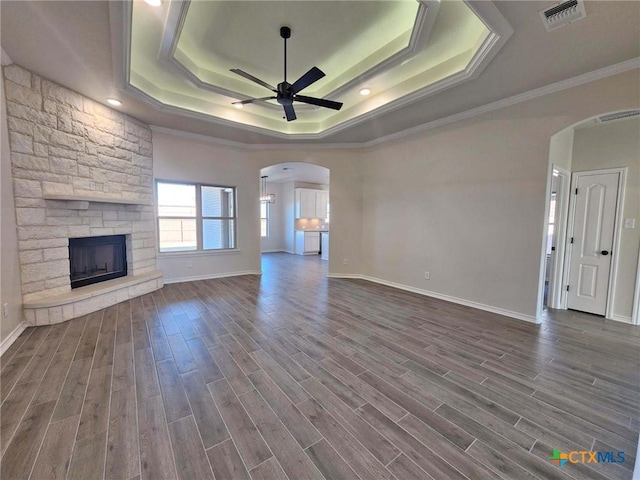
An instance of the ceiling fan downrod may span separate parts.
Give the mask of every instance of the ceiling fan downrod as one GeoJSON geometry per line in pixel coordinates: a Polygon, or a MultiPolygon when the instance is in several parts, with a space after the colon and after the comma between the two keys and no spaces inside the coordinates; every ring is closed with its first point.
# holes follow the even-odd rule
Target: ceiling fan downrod
{"type": "Polygon", "coordinates": [[[293,105],[294,101],[336,110],[340,110],[343,104],[342,103],[326,99],[306,96],[297,94],[326,75],[317,67],[313,67],[292,84],[288,83],[286,78],[287,72],[287,40],[291,35],[291,28],[283,25],[280,29],[280,34],[284,41],[284,81],[277,84],[277,88],[242,70],[238,69],[231,69],[232,72],[258,84],[268,89],[277,95],[268,97],[256,98],[231,102],[235,105],[240,105],[271,100],[276,100],[283,108],[287,121],[291,121],[297,119],[293,105]]]}
{"type": "Polygon", "coordinates": [[[280,29],[280,34],[281,36],[284,40],[284,81],[286,84],[287,78],[287,40],[291,35],[291,31],[290,27],[286,26],[282,26],[280,29]]]}

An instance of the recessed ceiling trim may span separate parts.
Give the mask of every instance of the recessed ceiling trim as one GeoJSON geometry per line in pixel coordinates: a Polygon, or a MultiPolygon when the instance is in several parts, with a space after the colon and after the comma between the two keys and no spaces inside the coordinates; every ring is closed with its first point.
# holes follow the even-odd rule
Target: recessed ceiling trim
{"type": "Polygon", "coordinates": [[[114,86],[118,89],[125,89],[129,82],[130,62],[131,40],[131,32],[133,8],[132,2],[109,2],[109,12],[111,48],[112,54],[112,64],[114,79],[114,86]]]}
{"type": "Polygon", "coordinates": [[[504,17],[492,3],[484,2],[479,3],[467,1],[465,2],[469,7],[485,24],[491,33],[477,52],[472,59],[467,69],[474,74],[473,78],[480,74],[484,68],[495,56],[513,34],[514,30],[504,17]],[[485,8],[489,5],[494,8],[485,8]]]}
{"type": "MultiPolygon", "coordinates": [[[[324,138],[340,131],[376,117],[383,114],[397,109],[421,99],[477,78],[492,59],[513,34],[513,30],[504,17],[491,2],[481,2],[477,3],[466,1],[465,2],[485,24],[491,31],[464,71],[457,73],[384,105],[364,114],[345,121],[313,136],[313,138],[324,138]]],[[[301,135],[288,135],[297,139],[308,139],[301,135]]]]}
{"type": "Polygon", "coordinates": [[[407,46],[393,55],[375,65],[360,75],[347,82],[326,95],[327,98],[336,98],[361,84],[369,82],[376,74],[399,65],[416,54],[417,49],[427,43],[437,16],[440,4],[440,0],[418,0],[419,6],[409,42],[407,46]]]}
{"type": "MultiPolygon", "coordinates": [[[[404,61],[415,55],[418,48],[426,44],[430,36],[432,28],[436,20],[440,4],[440,0],[417,0],[419,5],[410,39],[406,47],[370,68],[360,75],[345,83],[327,94],[323,94],[323,98],[334,99],[363,83],[367,82],[379,73],[399,65],[404,61]]],[[[185,78],[198,88],[239,100],[247,100],[253,97],[205,81],[200,78],[182,62],[176,58],[175,52],[183,29],[191,0],[173,0],[171,5],[165,25],[158,59],[176,73],[185,78]]],[[[280,106],[266,102],[258,105],[261,107],[280,111],[280,106]]],[[[308,105],[296,105],[296,110],[300,111],[311,110],[318,110],[318,108],[308,105]]]]}
{"type": "MultiPolygon", "coordinates": [[[[423,88],[360,115],[338,123],[318,133],[288,133],[198,112],[167,104],[156,99],[147,94],[141,97],[142,90],[134,87],[127,78],[127,92],[140,97],[145,101],[158,109],[241,129],[278,138],[283,138],[303,141],[323,139],[338,132],[402,107],[406,105],[477,77],[513,33],[513,29],[492,2],[475,2],[464,0],[464,2],[488,28],[489,33],[465,70],[449,76],[423,88]]],[[[180,3],[170,7],[176,9],[172,15],[171,26],[168,21],[163,33],[162,49],[164,49],[158,56],[164,60],[169,57],[168,61],[187,80],[198,87],[235,99],[246,99],[244,95],[203,82],[177,61],[170,51],[176,44],[179,27],[184,24],[184,19],[190,0],[173,0],[180,3]]],[[[421,14],[420,23],[417,15],[413,28],[420,27],[417,35],[411,37],[415,41],[414,48],[422,41],[427,39],[431,28],[423,29],[427,18],[435,18],[439,4],[438,0],[419,0],[421,10],[427,10],[421,14]]],[[[125,17],[125,30],[129,32],[128,39],[124,47],[126,60],[130,63],[132,16],[132,8],[128,7],[129,12],[125,17]]],[[[349,82],[358,85],[363,81],[363,77],[357,77],[356,81],[349,82]]],[[[408,55],[394,59],[393,62],[402,62],[408,55]]],[[[266,104],[267,108],[276,106],[266,104]]]]}
{"type": "MultiPolygon", "coordinates": [[[[225,126],[238,127],[238,123],[221,117],[214,117],[210,115],[164,103],[160,101],[133,85],[129,84],[123,89],[129,94],[143,101],[159,111],[176,114],[198,120],[205,120],[209,122],[225,126]]],[[[260,134],[264,134],[268,132],[271,136],[282,139],[288,139],[293,135],[246,124],[242,124],[242,129],[260,134]]]]}
{"type": "MultiPolygon", "coordinates": [[[[210,143],[234,147],[249,150],[301,150],[361,149],[373,147],[453,123],[501,109],[546,95],[551,94],[636,69],[640,69],[640,56],[629,60],[525,92],[452,115],[435,120],[366,142],[354,143],[324,143],[320,144],[312,143],[256,144],[251,144],[239,142],[152,125],[150,126],[153,131],[182,137],[195,139],[210,143]]],[[[581,120],[578,124],[569,125],[568,127],[573,127],[585,121],[581,120]]]]}
{"type": "Polygon", "coordinates": [[[160,47],[158,54],[158,59],[162,61],[166,61],[172,58],[176,49],[180,33],[183,29],[190,4],[190,0],[172,0],[169,4],[167,16],[162,35],[160,47]]]}
{"type": "MultiPolygon", "coordinates": [[[[176,58],[175,54],[180,36],[181,36],[191,2],[191,0],[172,0],[169,6],[167,17],[164,27],[160,47],[158,54],[158,60],[164,65],[178,75],[184,78],[191,83],[197,88],[228,97],[232,100],[245,100],[253,98],[233,90],[227,89],[211,83],[202,80],[187,66],[182,62],[176,58]]],[[[266,102],[260,106],[274,110],[281,110],[280,106],[274,105],[266,102]]],[[[317,107],[308,106],[297,106],[297,111],[312,110],[317,107]]]]}

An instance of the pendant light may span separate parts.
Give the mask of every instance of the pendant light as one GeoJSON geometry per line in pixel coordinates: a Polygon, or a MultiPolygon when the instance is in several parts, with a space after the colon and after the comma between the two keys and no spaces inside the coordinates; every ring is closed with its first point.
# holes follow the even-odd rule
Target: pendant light
{"type": "Polygon", "coordinates": [[[263,203],[271,203],[271,204],[275,203],[275,194],[271,194],[267,193],[266,180],[269,177],[265,176],[261,176],[261,189],[260,202],[263,203]]]}

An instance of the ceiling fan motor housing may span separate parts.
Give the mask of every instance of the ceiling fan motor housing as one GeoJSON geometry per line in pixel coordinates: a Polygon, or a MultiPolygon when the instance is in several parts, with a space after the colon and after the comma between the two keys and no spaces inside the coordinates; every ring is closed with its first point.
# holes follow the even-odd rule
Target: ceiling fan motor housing
{"type": "Polygon", "coordinates": [[[291,105],[293,102],[293,94],[291,93],[291,89],[292,85],[287,82],[282,82],[277,85],[277,96],[276,98],[278,103],[282,105],[291,105]]]}

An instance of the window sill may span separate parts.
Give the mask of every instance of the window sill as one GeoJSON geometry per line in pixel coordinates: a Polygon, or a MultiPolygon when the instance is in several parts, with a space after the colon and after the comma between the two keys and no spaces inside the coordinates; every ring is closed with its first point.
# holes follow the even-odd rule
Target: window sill
{"type": "Polygon", "coordinates": [[[210,250],[204,251],[200,250],[196,251],[170,252],[160,252],[157,254],[157,258],[172,258],[195,257],[203,257],[223,255],[228,255],[239,254],[243,252],[239,249],[225,249],[223,250],[210,250]]]}

